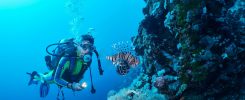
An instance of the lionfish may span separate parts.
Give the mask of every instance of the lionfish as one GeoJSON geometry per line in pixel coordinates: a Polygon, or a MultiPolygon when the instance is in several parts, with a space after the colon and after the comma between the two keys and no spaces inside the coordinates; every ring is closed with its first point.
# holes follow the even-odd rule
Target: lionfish
{"type": "Polygon", "coordinates": [[[106,56],[106,59],[112,61],[113,64],[116,68],[117,73],[121,75],[126,75],[129,71],[131,66],[132,67],[136,67],[140,63],[138,58],[134,55],[132,53],[134,49],[132,45],[131,45],[127,42],[120,42],[116,44],[115,43],[112,47],[117,51],[117,53],[111,56],[106,56]]]}

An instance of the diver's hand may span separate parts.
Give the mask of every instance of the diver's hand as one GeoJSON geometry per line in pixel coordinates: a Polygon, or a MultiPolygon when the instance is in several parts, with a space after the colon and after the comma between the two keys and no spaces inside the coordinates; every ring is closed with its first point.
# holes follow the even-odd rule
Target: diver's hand
{"type": "Polygon", "coordinates": [[[69,82],[68,87],[72,88],[71,89],[76,91],[80,91],[85,88],[87,87],[87,83],[85,82],[81,83],[83,84],[77,83],[70,83],[69,82]],[[69,86],[69,85],[70,85],[71,86],[69,86]]]}
{"type": "Polygon", "coordinates": [[[76,91],[79,91],[83,89],[80,83],[73,83],[72,85],[72,89],[76,91]]]}

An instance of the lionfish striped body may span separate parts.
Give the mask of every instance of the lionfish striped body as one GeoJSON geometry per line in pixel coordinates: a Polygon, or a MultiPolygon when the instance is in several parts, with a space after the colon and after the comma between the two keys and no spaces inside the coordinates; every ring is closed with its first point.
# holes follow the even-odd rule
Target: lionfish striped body
{"type": "Polygon", "coordinates": [[[130,67],[134,67],[138,65],[139,63],[139,61],[137,57],[131,54],[131,52],[120,52],[112,56],[107,56],[106,59],[112,61],[113,65],[114,65],[118,68],[117,69],[118,74],[122,75],[126,75],[129,71],[130,67]]]}
{"type": "Polygon", "coordinates": [[[132,44],[133,43],[125,42],[119,42],[112,45],[113,48],[116,52],[117,53],[111,56],[107,56],[106,59],[112,61],[113,64],[116,68],[117,73],[121,75],[125,75],[129,72],[130,68],[130,67],[134,67],[138,65],[139,64],[139,60],[136,56],[131,53],[134,52],[134,48],[132,44]]]}

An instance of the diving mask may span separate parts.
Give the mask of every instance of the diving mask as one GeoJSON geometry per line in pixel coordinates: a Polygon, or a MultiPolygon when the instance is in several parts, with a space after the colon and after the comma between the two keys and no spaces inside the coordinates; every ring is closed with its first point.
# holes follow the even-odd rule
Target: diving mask
{"type": "Polygon", "coordinates": [[[87,49],[92,50],[94,50],[94,46],[91,44],[81,44],[80,47],[81,45],[82,49],[87,50],[87,49]]]}

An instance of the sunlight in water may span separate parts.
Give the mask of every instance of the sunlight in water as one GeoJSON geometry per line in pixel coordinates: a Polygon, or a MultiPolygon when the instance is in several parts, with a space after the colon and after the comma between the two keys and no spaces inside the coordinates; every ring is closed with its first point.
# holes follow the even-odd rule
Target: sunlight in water
{"type": "Polygon", "coordinates": [[[41,0],[0,0],[0,8],[15,8],[27,6],[32,5],[38,2],[39,1],[41,0]]]}

